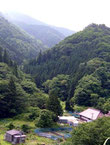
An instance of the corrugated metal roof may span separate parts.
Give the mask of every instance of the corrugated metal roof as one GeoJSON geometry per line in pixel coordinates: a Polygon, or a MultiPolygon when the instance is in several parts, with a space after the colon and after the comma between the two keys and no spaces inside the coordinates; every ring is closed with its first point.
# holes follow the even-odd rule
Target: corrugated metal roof
{"type": "Polygon", "coordinates": [[[6,133],[10,134],[11,135],[22,134],[22,132],[14,129],[6,132],[6,133]]]}
{"type": "Polygon", "coordinates": [[[92,120],[96,120],[100,114],[101,112],[101,111],[96,109],[90,108],[89,108],[84,111],[78,114],[84,117],[88,118],[92,120]]]}
{"type": "Polygon", "coordinates": [[[59,116],[59,120],[69,120],[67,121],[71,120],[76,121],[78,119],[73,116],[59,116]]]}

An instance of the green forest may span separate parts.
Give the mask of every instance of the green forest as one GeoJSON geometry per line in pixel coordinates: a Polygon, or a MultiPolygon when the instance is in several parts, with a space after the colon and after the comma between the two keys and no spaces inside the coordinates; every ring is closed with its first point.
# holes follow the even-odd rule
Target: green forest
{"type": "Polygon", "coordinates": [[[23,61],[33,58],[35,58],[37,54],[38,54],[40,50],[44,50],[48,47],[44,46],[44,45],[41,40],[36,39],[29,35],[24,31],[18,27],[12,24],[7,20],[5,19],[1,16],[0,17],[0,46],[5,49],[7,49],[8,52],[12,59],[16,61],[17,63],[22,64],[23,62],[23,61]]]}
{"type": "Polygon", "coordinates": [[[45,92],[48,92],[52,87],[57,88],[60,92],[61,93],[58,92],[59,99],[60,98],[64,98],[63,100],[72,102],[75,104],[83,106],[92,106],[102,110],[104,112],[110,111],[109,110],[109,89],[110,83],[109,85],[110,79],[110,40],[110,28],[106,27],[105,25],[101,25],[91,24],[82,31],[75,34],[67,38],[51,49],[46,51],[47,52],[40,52],[37,58],[29,61],[29,63],[24,64],[24,71],[27,73],[31,74],[35,80],[35,82],[39,88],[44,88],[45,92]],[[62,82],[60,84],[60,80],[61,78],[62,82]]]}
{"type": "MultiPolygon", "coordinates": [[[[24,31],[18,27],[12,24],[1,16],[0,17],[0,81],[0,119],[8,119],[10,118],[14,120],[18,119],[19,120],[21,119],[34,124],[34,127],[41,128],[58,127],[58,116],[62,116],[65,111],[72,111],[72,112],[85,110],[84,108],[92,107],[101,110],[105,115],[110,109],[110,29],[104,25],[91,24],[83,30],[72,35],[66,38],[58,44],[48,50],[45,44],[46,40],[38,40],[28,34],[24,31]]],[[[62,144],[67,145],[103,145],[104,141],[109,137],[110,131],[109,127],[110,125],[110,117],[104,117],[89,123],[82,124],[78,127],[74,128],[72,132],[72,137],[62,144]]],[[[27,133],[31,130],[29,125],[23,124],[21,128],[27,133]]],[[[6,128],[11,129],[15,127],[12,121],[6,128]]]]}

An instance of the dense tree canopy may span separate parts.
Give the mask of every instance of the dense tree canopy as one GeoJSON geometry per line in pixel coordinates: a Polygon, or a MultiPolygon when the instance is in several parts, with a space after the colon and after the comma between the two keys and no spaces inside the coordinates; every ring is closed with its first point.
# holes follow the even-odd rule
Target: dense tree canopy
{"type": "Polygon", "coordinates": [[[108,102],[110,97],[110,62],[110,28],[106,27],[105,25],[101,25],[91,24],[82,31],[79,32],[73,35],[68,37],[53,48],[43,53],[40,58],[40,64],[38,60],[31,60],[28,64],[24,66],[24,70],[28,73],[29,73],[34,77],[35,81],[38,86],[39,87],[43,86],[45,91],[48,93],[48,92],[52,87],[57,89],[59,91],[58,93],[58,97],[60,97],[63,101],[66,100],[67,110],[71,103],[70,101],[72,97],[75,103],[75,104],[88,106],[93,106],[97,108],[102,110],[103,112],[107,112],[109,108],[108,102]],[[103,99],[106,107],[102,106],[100,102],[101,98],[103,99]],[[67,77],[67,76],[69,75],[69,81],[67,77]],[[62,77],[62,81],[60,81],[61,76],[62,77]],[[63,81],[64,85],[61,85],[63,81]],[[65,75],[60,75],[63,74],[65,75]]]}
{"type": "Polygon", "coordinates": [[[90,60],[97,57],[102,59],[106,61],[110,61],[109,55],[110,41],[109,42],[110,34],[110,29],[104,25],[98,25],[92,24],[83,30],[73,35],[68,37],[53,48],[42,54],[42,60],[40,64],[40,66],[37,62],[37,60],[30,61],[28,65],[25,65],[24,70],[28,73],[30,73],[35,76],[36,81],[36,83],[39,78],[41,83],[48,79],[50,79],[54,77],[58,74],[68,74],[72,76],[74,76],[79,68],[80,63],[85,63],[90,60]]]}
{"type": "Polygon", "coordinates": [[[19,29],[19,28],[12,24],[1,16],[0,17],[0,46],[6,49],[7,49],[8,52],[13,59],[14,60],[17,62],[21,64],[24,61],[22,60],[28,59],[35,58],[40,50],[40,49],[43,50],[45,49],[45,47],[42,43],[37,40],[38,39],[33,38],[26,33],[24,33],[26,32],[19,29]]]}
{"type": "Polygon", "coordinates": [[[52,89],[49,93],[49,98],[47,102],[47,109],[55,113],[57,117],[58,116],[59,116],[63,114],[62,106],[61,105],[57,95],[58,94],[56,89],[52,89]]]}
{"type": "Polygon", "coordinates": [[[38,127],[45,128],[52,127],[54,120],[53,122],[52,114],[53,116],[52,112],[51,112],[48,110],[42,110],[38,120],[37,121],[36,126],[38,127]]]}
{"type": "Polygon", "coordinates": [[[57,95],[61,100],[65,101],[68,97],[69,90],[70,80],[69,75],[58,75],[51,80],[47,80],[47,81],[43,83],[44,89],[46,93],[50,93],[48,92],[52,90],[52,89],[56,89],[57,91],[57,95]]]}
{"type": "MultiPolygon", "coordinates": [[[[110,131],[110,127],[109,129],[110,123],[110,118],[108,118],[104,117],[106,118],[101,118],[96,121],[90,123],[86,123],[81,125],[73,130],[72,135],[72,141],[71,145],[103,145],[105,140],[109,137],[110,131]]],[[[109,145],[110,142],[108,142],[107,145],[109,145]]]]}
{"type": "Polygon", "coordinates": [[[45,95],[37,88],[35,83],[31,80],[30,76],[23,73],[19,68],[14,61],[11,60],[6,50],[3,50],[1,47],[0,52],[1,52],[0,59],[0,118],[8,117],[12,117],[21,113],[25,111],[29,106],[42,107],[45,103],[45,107],[46,105],[47,96],[46,99],[44,98],[45,95]],[[44,96],[43,97],[40,97],[40,96],[44,96]],[[39,99],[35,99],[38,98],[39,97],[39,99]],[[34,105],[33,103],[34,101],[34,105]]]}

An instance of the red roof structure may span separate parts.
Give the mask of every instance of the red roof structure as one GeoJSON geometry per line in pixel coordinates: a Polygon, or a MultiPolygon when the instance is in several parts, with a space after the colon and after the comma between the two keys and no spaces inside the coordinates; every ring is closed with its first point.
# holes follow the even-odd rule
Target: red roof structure
{"type": "Polygon", "coordinates": [[[80,119],[81,119],[87,122],[95,120],[98,118],[103,116],[103,113],[99,110],[93,108],[89,108],[83,111],[84,112],[79,113],[80,117],[80,119]]]}

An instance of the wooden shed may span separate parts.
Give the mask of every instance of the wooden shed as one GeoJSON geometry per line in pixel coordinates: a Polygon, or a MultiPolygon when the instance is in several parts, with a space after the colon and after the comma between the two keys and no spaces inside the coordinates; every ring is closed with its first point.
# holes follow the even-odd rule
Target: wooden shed
{"type": "Polygon", "coordinates": [[[26,135],[24,135],[22,131],[14,130],[15,129],[8,131],[7,131],[5,135],[5,140],[12,143],[13,144],[17,144],[26,142],[25,141],[26,135]]]}

